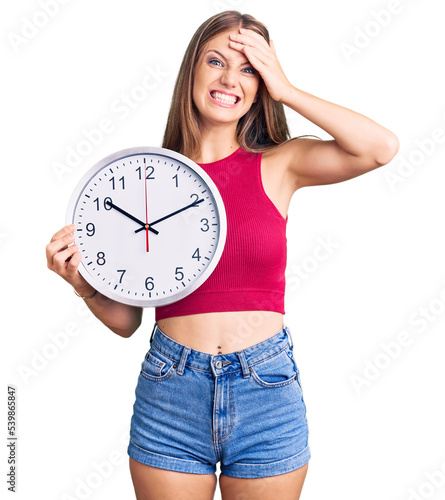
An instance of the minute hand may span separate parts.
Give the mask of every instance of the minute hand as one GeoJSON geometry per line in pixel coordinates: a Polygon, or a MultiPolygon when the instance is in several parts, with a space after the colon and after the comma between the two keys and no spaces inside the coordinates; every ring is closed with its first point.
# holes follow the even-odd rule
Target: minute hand
{"type": "MultiPolygon", "coordinates": [[[[154,221],[149,223],[150,227],[173,216],[189,208],[196,206],[200,203],[204,201],[204,199],[200,199],[182,208],[163,217],[154,221]]],[[[140,229],[135,230],[135,234],[145,229],[145,227],[138,228],[140,229]]]]}
{"type": "MultiPolygon", "coordinates": [[[[142,226],[144,226],[139,229],[141,230],[145,230],[146,228],[146,224],[132,215],[125,211],[108,200],[107,199],[106,203],[108,206],[114,209],[132,220],[138,223],[142,226]]],[[[149,230],[156,234],[160,234],[155,229],[151,229],[149,226],[148,229],[149,230]]]]}

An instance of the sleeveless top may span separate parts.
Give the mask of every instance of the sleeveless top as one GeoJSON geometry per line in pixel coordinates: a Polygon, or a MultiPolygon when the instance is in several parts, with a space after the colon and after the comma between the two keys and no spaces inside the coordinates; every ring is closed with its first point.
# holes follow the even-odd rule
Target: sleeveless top
{"type": "Polygon", "coordinates": [[[264,190],[261,175],[261,153],[248,152],[240,148],[226,158],[210,163],[200,163],[201,168],[211,177],[218,189],[223,200],[227,218],[227,231],[226,242],[220,260],[212,273],[203,284],[187,296],[173,303],[155,308],[155,321],[170,317],[210,312],[264,310],[284,313],[285,272],[287,256],[287,245],[286,230],[288,218],[283,217],[264,190]]]}

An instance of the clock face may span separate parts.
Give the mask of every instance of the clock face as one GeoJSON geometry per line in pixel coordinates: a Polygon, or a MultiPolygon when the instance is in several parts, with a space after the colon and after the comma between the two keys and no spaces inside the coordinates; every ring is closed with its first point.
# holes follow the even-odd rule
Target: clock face
{"type": "Polygon", "coordinates": [[[72,196],[67,213],[67,224],[76,224],[76,242],[82,255],[79,271],[86,281],[102,294],[123,303],[145,307],[164,305],[181,299],[199,287],[208,277],[216,266],[222,253],[226,236],[226,217],[222,199],[213,181],[203,169],[185,156],[164,148],[139,147],[119,151],[98,162],[81,180],[72,196]]]}

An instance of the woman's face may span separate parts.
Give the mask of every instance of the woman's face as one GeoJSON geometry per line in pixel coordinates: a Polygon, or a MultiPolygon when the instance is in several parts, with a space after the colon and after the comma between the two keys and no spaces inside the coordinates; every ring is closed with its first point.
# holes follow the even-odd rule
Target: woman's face
{"type": "Polygon", "coordinates": [[[193,88],[193,100],[198,110],[201,124],[207,126],[226,124],[232,123],[237,124],[239,119],[246,114],[255,100],[259,85],[260,77],[245,55],[229,46],[229,34],[239,32],[235,30],[231,30],[218,35],[209,41],[205,46],[195,68],[195,74],[193,88]]]}

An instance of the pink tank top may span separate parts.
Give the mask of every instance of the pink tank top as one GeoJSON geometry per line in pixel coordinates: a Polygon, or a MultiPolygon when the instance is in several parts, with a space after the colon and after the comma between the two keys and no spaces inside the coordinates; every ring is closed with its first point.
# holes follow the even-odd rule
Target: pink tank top
{"type": "Polygon", "coordinates": [[[220,192],[225,207],[227,219],[227,234],[225,246],[219,262],[212,273],[205,282],[192,293],[176,302],[155,308],[155,321],[170,317],[210,312],[263,310],[284,313],[285,272],[287,256],[286,228],[288,217],[284,218],[265,192],[261,177],[261,153],[251,153],[240,148],[227,157],[211,163],[199,164],[212,179],[220,192]]]}

